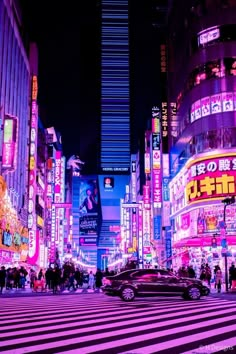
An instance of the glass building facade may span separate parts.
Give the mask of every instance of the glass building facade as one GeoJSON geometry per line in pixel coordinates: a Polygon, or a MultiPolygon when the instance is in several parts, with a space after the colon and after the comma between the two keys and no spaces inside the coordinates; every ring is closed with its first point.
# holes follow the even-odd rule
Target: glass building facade
{"type": "Polygon", "coordinates": [[[128,0],[101,0],[101,135],[100,158],[100,169],[102,173],[121,172],[125,172],[129,171],[130,163],[130,95],[129,72],[129,48],[128,9],[128,0]]]}
{"type": "MultiPolygon", "coordinates": [[[[14,204],[17,210],[19,211],[26,206],[25,203],[27,180],[27,173],[28,149],[27,140],[29,136],[29,127],[28,125],[30,104],[29,99],[30,71],[28,58],[20,36],[19,25],[16,21],[17,16],[16,9],[13,2],[0,0],[0,5],[0,96],[0,121],[2,127],[6,117],[15,117],[17,122],[16,135],[16,141],[14,153],[14,163],[10,170],[1,165],[1,173],[4,177],[8,186],[12,191],[11,196],[17,200],[14,204]]],[[[1,157],[3,152],[3,132],[1,129],[0,136],[1,157]]],[[[27,225],[27,217],[25,212],[20,213],[22,221],[27,225]]]]}

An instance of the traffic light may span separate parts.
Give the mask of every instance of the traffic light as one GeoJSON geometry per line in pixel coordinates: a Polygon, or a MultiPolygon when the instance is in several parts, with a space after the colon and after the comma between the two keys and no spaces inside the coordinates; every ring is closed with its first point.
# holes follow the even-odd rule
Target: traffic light
{"type": "Polygon", "coordinates": [[[211,242],[212,248],[216,248],[217,246],[217,240],[215,236],[214,237],[213,235],[212,240],[211,242]]]}
{"type": "Polygon", "coordinates": [[[234,195],[230,197],[228,197],[222,200],[222,204],[223,203],[227,205],[234,204],[235,202],[235,196],[234,195]]]}

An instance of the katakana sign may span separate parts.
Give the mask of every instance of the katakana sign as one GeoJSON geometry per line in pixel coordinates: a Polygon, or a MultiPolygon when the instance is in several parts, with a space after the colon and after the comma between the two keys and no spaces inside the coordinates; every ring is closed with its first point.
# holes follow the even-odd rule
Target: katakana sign
{"type": "Polygon", "coordinates": [[[236,191],[236,154],[233,153],[229,154],[225,154],[217,155],[213,158],[200,159],[197,161],[193,161],[189,167],[188,165],[189,170],[188,173],[187,184],[185,189],[185,193],[186,199],[187,204],[194,203],[202,201],[209,199],[218,199],[226,196],[235,195],[236,191]]]}

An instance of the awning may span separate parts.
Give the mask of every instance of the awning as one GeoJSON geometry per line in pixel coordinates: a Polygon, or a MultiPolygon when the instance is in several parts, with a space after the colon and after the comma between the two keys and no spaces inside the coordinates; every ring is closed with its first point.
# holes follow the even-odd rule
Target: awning
{"type": "MultiPolygon", "coordinates": [[[[173,244],[173,248],[192,247],[210,247],[212,244],[212,239],[213,235],[211,236],[206,236],[190,238],[186,238],[176,242],[173,244]]],[[[226,238],[228,246],[232,246],[236,245],[236,235],[227,235],[226,238]]],[[[217,245],[220,246],[221,244],[222,237],[219,234],[217,237],[216,235],[217,245]]]]}

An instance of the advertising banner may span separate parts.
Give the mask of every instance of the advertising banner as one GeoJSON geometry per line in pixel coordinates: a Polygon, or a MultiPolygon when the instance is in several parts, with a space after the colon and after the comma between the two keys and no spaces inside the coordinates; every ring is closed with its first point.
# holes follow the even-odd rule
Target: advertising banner
{"type": "Polygon", "coordinates": [[[221,108],[221,94],[219,94],[211,96],[211,112],[212,114],[219,113],[220,113],[222,109],[221,108]]]}
{"type": "Polygon", "coordinates": [[[207,97],[203,97],[205,98],[201,99],[201,111],[202,117],[209,115],[210,115],[210,98],[209,96],[207,97]]]}
{"type": "Polygon", "coordinates": [[[149,174],[150,172],[150,167],[151,169],[150,164],[150,153],[145,153],[145,174],[149,174]]]}
{"type": "Polygon", "coordinates": [[[162,225],[161,222],[161,216],[159,215],[153,217],[154,231],[154,240],[160,240],[161,238],[162,225]]]}
{"type": "Polygon", "coordinates": [[[80,237],[79,240],[79,245],[82,246],[96,246],[97,244],[97,237],[80,237]]]}
{"type": "Polygon", "coordinates": [[[79,203],[80,216],[79,221],[79,229],[80,235],[92,234],[96,235],[98,231],[98,219],[99,203],[98,192],[97,181],[96,177],[92,178],[93,177],[83,177],[80,182],[79,203]]]}
{"type": "Polygon", "coordinates": [[[165,232],[166,248],[166,257],[167,261],[166,262],[166,266],[167,268],[171,268],[172,262],[172,238],[171,227],[166,227],[165,232]]]}
{"type": "Polygon", "coordinates": [[[145,207],[148,206],[150,206],[150,186],[148,185],[144,185],[143,188],[143,200],[145,207]]]}
{"type": "MultiPolygon", "coordinates": [[[[29,239],[29,257],[28,262],[33,265],[37,263],[39,256],[39,233],[37,229],[36,222],[36,201],[37,183],[36,179],[37,171],[37,163],[36,159],[37,155],[35,153],[37,145],[38,118],[38,108],[36,100],[32,100],[31,107],[30,135],[29,168],[29,190],[28,213],[28,217],[29,239]]],[[[36,97],[37,85],[36,87],[37,78],[35,75],[32,79],[32,97],[36,97]]]]}
{"type": "Polygon", "coordinates": [[[88,214],[90,215],[84,215],[80,217],[79,221],[80,235],[93,234],[93,235],[95,234],[96,235],[98,231],[98,223],[97,225],[98,219],[97,214],[91,215],[93,214],[88,214]]]}
{"type": "Polygon", "coordinates": [[[195,121],[195,105],[194,102],[191,106],[190,115],[190,119],[191,123],[195,121]]]}
{"type": "Polygon", "coordinates": [[[201,101],[199,100],[195,102],[195,120],[196,120],[200,118],[201,118],[201,101]]]}
{"type": "Polygon", "coordinates": [[[7,169],[13,169],[14,167],[15,152],[16,146],[16,139],[17,123],[17,119],[12,117],[6,116],[4,120],[3,131],[3,143],[2,164],[2,168],[7,169]]]}
{"type": "Polygon", "coordinates": [[[185,191],[186,200],[187,204],[195,203],[205,201],[211,199],[217,199],[231,195],[235,195],[236,191],[236,153],[231,153],[227,154],[222,154],[216,155],[211,158],[201,158],[200,160],[194,161],[189,165],[188,176],[188,182],[186,186],[185,191]]]}
{"type": "Polygon", "coordinates": [[[160,207],[162,199],[162,197],[161,192],[162,194],[161,187],[161,170],[159,169],[154,169],[153,172],[153,197],[154,207],[160,207]]]}
{"type": "Polygon", "coordinates": [[[231,92],[224,92],[226,93],[222,93],[222,102],[223,112],[232,111],[233,111],[233,93],[231,92]]]}

